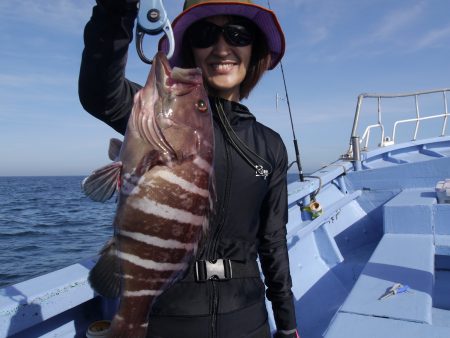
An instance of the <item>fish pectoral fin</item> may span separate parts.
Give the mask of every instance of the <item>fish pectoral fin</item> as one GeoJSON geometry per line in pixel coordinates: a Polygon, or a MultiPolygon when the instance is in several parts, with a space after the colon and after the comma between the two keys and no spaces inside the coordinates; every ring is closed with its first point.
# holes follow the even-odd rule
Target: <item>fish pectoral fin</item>
{"type": "Polygon", "coordinates": [[[120,140],[115,138],[111,138],[110,141],[108,153],[109,157],[112,161],[118,161],[119,155],[120,155],[120,151],[123,142],[120,140]]]}
{"type": "Polygon", "coordinates": [[[115,298],[120,295],[121,287],[121,280],[119,260],[116,251],[116,244],[114,239],[111,239],[101,251],[99,259],[94,267],[90,271],[88,280],[92,288],[101,295],[108,298],[115,298]]]}
{"type": "Polygon", "coordinates": [[[95,171],[89,176],[82,181],[82,189],[85,194],[93,200],[100,202],[104,202],[112,197],[117,188],[120,177],[122,166],[122,162],[114,162],[110,164],[99,169],[95,171]]]}

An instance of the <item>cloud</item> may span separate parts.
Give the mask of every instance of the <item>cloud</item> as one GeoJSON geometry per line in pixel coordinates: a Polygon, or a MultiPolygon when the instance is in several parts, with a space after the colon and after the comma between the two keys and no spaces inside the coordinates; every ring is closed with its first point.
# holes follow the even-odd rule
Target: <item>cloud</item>
{"type": "Polygon", "coordinates": [[[31,27],[36,25],[42,27],[57,29],[61,31],[78,34],[89,17],[91,11],[90,9],[95,1],[61,0],[22,0],[20,1],[3,1],[0,7],[0,20],[8,22],[12,20],[16,22],[20,22],[31,27]]]}
{"type": "MultiPolygon", "coordinates": [[[[417,52],[427,48],[448,48],[450,44],[450,26],[437,14],[448,9],[448,5],[442,4],[441,8],[429,5],[427,1],[415,0],[408,6],[399,7],[397,3],[379,9],[371,3],[363,2],[356,4],[347,3],[347,8],[341,3],[340,8],[337,3],[333,8],[334,15],[329,15],[331,20],[319,20],[319,24],[315,27],[308,24],[310,37],[310,42],[316,42],[315,46],[305,40],[296,40],[292,47],[288,45],[289,51],[299,49],[294,53],[311,62],[335,62],[352,59],[365,59],[370,61],[384,57],[400,56],[417,52]],[[355,13],[359,13],[360,17],[353,15],[346,10],[353,6],[359,6],[355,13]],[[317,39],[312,39],[315,31],[317,39]],[[371,13],[365,16],[361,13],[371,13]]],[[[312,14],[309,22],[314,23],[314,16],[319,14],[312,14]]]]}
{"type": "Polygon", "coordinates": [[[355,49],[360,48],[362,51],[364,46],[370,47],[366,49],[372,51],[373,56],[381,54],[396,52],[400,54],[417,52],[423,49],[434,47],[447,47],[450,43],[450,25],[446,25],[441,22],[442,27],[438,28],[440,20],[435,14],[439,9],[428,5],[425,1],[420,1],[409,8],[396,9],[389,12],[383,16],[373,30],[367,34],[365,39],[355,39],[352,44],[355,49]],[[377,48],[369,48],[372,46],[377,46],[377,48]]]}
{"type": "MultiPolygon", "coordinates": [[[[343,8],[347,5],[341,2],[332,0],[279,0],[271,2],[271,7],[276,13],[282,25],[288,31],[293,29],[296,33],[296,40],[299,38],[309,45],[314,45],[327,39],[332,31],[334,26],[341,20],[344,13],[343,8]],[[297,19],[292,20],[293,16],[297,19]]],[[[267,1],[260,1],[259,3],[267,8],[267,1]]]]}
{"type": "Polygon", "coordinates": [[[301,22],[302,29],[306,34],[307,37],[306,42],[311,45],[319,43],[326,40],[330,35],[335,25],[338,24],[343,17],[342,8],[343,10],[342,3],[325,1],[323,2],[311,2],[305,1],[304,6],[304,13],[301,22]]]}
{"type": "Polygon", "coordinates": [[[448,46],[450,43],[450,25],[439,29],[435,29],[428,32],[423,36],[419,38],[417,42],[415,42],[414,49],[418,50],[419,49],[427,48],[436,46],[441,44],[445,42],[448,46]]]}
{"type": "Polygon", "coordinates": [[[397,9],[390,12],[380,19],[380,22],[375,29],[371,37],[372,39],[376,39],[383,40],[393,38],[397,38],[396,34],[414,24],[419,16],[424,12],[425,2],[420,2],[409,8],[402,7],[401,9],[397,9]]]}

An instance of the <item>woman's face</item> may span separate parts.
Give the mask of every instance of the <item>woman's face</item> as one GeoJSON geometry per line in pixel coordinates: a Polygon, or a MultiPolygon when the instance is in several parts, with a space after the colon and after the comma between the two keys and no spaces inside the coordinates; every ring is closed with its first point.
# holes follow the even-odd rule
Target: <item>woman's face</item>
{"type": "MultiPolygon", "coordinates": [[[[245,78],[250,61],[252,49],[252,44],[243,47],[233,46],[226,42],[226,41],[221,33],[216,43],[209,47],[203,48],[193,48],[193,52],[195,64],[202,70],[204,78],[213,94],[228,100],[239,102],[240,96],[240,85],[245,78]]],[[[219,26],[223,26],[230,21],[226,16],[215,16],[205,19],[205,20],[219,26]]]]}

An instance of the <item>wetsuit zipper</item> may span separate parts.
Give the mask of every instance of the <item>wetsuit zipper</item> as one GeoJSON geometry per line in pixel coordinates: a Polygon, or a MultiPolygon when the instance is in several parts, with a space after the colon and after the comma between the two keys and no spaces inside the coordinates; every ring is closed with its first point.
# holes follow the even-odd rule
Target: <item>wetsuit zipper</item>
{"type": "MultiPolygon", "coordinates": [[[[213,235],[212,239],[208,244],[207,254],[206,258],[212,261],[217,259],[217,247],[221,233],[225,223],[226,213],[229,203],[229,199],[231,187],[231,174],[232,162],[230,146],[225,137],[223,127],[219,123],[221,130],[222,141],[224,145],[225,153],[225,186],[223,198],[219,211],[217,219],[217,225],[216,230],[213,235]]],[[[213,280],[211,281],[212,291],[211,318],[211,338],[217,338],[217,319],[219,298],[217,281],[213,280]]]]}
{"type": "Polygon", "coordinates": [[[211,282],[212,288],[212,292],[213,296],[212,301],[212,306],[211,327],[211,338],[217,338],[217,323],[218,303],[219,296],[218,293],[218,286],[216,280],[213,279],[211,282]]]}

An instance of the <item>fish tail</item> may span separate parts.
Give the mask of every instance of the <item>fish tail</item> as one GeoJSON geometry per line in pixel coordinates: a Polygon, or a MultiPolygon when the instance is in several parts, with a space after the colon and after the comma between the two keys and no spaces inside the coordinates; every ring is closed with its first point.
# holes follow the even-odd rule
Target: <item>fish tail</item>
{"type": "Polygon", "coordinates": [[[116,251],[116,241],[114,237],[107,243],[101,251],[100,257],[95,266],[91,270],[89,274],[89,283],[94,290],[101,295],[108,298],[115,298],[120,295],[121,287],[121,278],[120,263],[116,251]]]}
{"type": "Polygon", "coordinates": [[[147,335],[148,322],[149,310],[155,298],[154,296],[141,297],[136,301],[135,297],[126,297],[122,298],[119,309],[112,322],[111,327],[108,333],[108,338],[127,338],[131,337],[136,338],[145,338],[147,335]]]}

